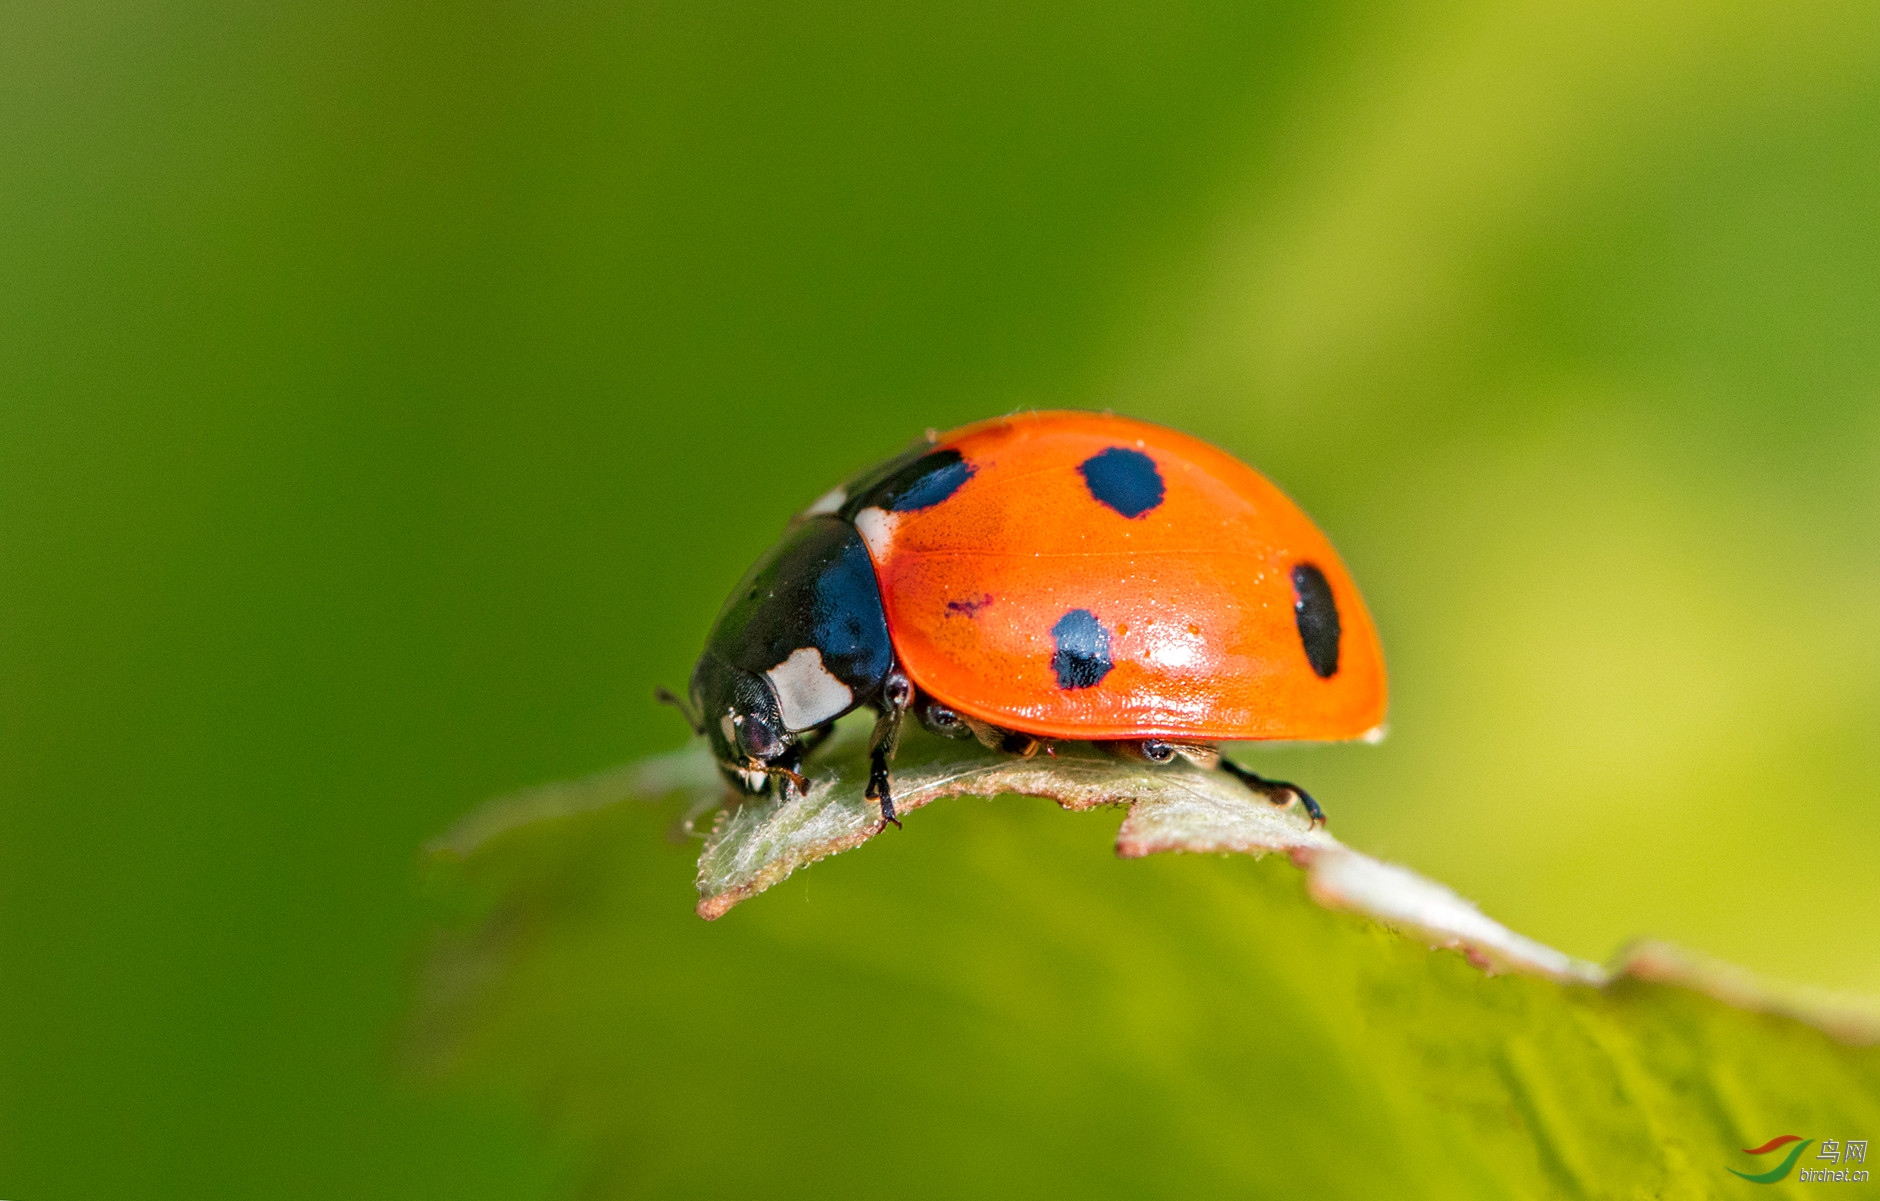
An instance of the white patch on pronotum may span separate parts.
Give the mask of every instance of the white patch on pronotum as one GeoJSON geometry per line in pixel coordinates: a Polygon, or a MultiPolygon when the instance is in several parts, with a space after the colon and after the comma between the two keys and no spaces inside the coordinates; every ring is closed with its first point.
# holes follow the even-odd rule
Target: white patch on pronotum
{"type": "Polygon", "coordinates": [[[891,551],[895,529],[900,516],[877,507],[862,509],[855,517],[854,523],[875,563],[880,564],[886,561],[891,551]]]}
{"type": "Polygon", "coordinates": [[[1359,736],[1359,740],[1368,744],[1378,744],[1384,741],[1388,733],[1389,728],[1387,723],[1376,726],[1359,736]]]}
{"type": "Polygon", "coordinates": [[[825,668],[820,651],[815,648],[800,648],[766,674],[775,689],[785,727],[793,733],[815,728],[847,709],[853,701],[853,691],[825,668]]]}
{"type": "Polygon", "coordinates": [[[835,513],[846,501],[847,495],[843,487],[839,486],[832,489],[819,498],[803,511],[802,516],[807,517],[835,513]]]}

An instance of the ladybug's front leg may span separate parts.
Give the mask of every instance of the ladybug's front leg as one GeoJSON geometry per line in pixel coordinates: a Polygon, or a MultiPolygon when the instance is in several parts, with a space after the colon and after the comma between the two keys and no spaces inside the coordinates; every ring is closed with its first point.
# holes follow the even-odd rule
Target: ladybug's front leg
{"type": "Polygon", "coordinates": [[[829,722],[798,735],[794,751],[796,762],[793,766],[800,766],[802,762],[809,758],[833,735],[835,727],[833,722],[829,722]]]}
{"type": "Polygon", "coordinates": [[[900,671],[892,671],[884,682],[878,717],[870,738],[870,779],[865,794],[867,798],[879,800],[882,819],[877,832],[890,823],[902,828],[893,804],[888,765],[896,750],[902,721],[913,698],[913,688],[910,681],[900,671]]]}

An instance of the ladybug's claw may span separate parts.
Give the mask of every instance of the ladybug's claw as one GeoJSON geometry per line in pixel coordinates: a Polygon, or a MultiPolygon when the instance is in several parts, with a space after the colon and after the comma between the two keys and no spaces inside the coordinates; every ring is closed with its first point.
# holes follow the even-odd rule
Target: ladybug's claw
{"type": "Polygon", "coordinates": [[[1313,828],[1323,828],[1327,823],[1327,819],[1322,809],[1310,794],[1295,787],[1292,791],[1308,813],[1313,828]]]}
{"type": "Polygon", "coordinates": [[[874,829],[874,833],[879,834],[886,830],[888,821],[893,821],[897,830],[901,829],[901,818],[895,817],[895,798],[887,787],[887,756],[870,756],[869,775],[869,790],[866,794],[870,801],[880,801],[882,805],[882,817],[874,829]]]}

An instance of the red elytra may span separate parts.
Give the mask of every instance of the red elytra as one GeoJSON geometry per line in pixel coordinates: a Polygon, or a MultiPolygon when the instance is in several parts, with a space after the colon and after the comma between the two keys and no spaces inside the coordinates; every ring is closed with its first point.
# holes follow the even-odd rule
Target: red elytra
{"type": "Polygon", "coordinates": [[[977,423],[935,437],[929,450],[957,451],[969,475],[938,503],[909,509],[863,508],[854,517],[875,569],[896,657],[913,683],[936,700],[986,724],[1041,737],[1073,740],[1182,739],[1200,742],[1265,739],[1334,740],[1372,735],[1384,720],[1388,688],[1379,640],[1363,600],[1331,544],[1299,507],[1260,473],[1207,443],[1161,426],[1107,414],[1032,411],[977,423]]]}

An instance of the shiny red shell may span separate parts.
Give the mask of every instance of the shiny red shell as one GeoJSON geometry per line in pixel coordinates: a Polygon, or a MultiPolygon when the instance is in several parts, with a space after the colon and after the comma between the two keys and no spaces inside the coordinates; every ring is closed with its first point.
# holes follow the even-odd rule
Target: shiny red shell
{"type": "Polygon", "coordinates": [[[914,683],[943,704],[995,726],[1060,739],[1350,739],[1378,731],[1386,713],[1386,675],[1375,627],[1355,585],[1329,542],[1297,505],[1258,472],[1205,442],[1166,428],[1109,414],[1033,412],[978,423],[935,437],[932,449],[958,451],[971,475],[941,502],[906,512],[867,507],[854,514],[875,568],[897,657],[914,683]],[[1106,452],[1129,464],[1146,455],[1162,488],[1158,502],[1139,512],[1100,499],[1092,460],[1106,452]],[[1322,675],[1308,654],[1297,571],[1303,564],[1319,573],[1336,607],[1335,669],[1322,675]],[[1067,676],[1061,624],[1077,611],[1076,623],[1100,625],[1106,668],[1067,676]]]}

